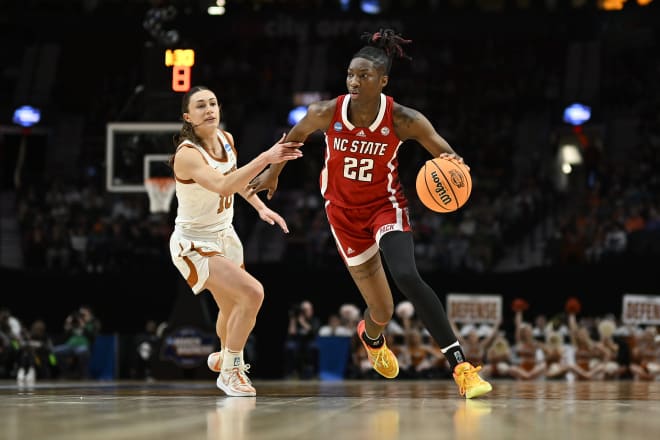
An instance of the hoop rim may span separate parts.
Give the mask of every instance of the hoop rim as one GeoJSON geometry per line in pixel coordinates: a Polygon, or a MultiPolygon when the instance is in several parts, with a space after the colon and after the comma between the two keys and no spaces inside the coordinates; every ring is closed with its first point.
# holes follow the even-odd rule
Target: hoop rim
{"type": "Polygon", "coordinates": [[[166,187],[175,184],[176,181],[174,177],[159,176],[157,177],[149,177],[144,179],[145,186],[153,186],[166,187]]]}
{"type": "Polygon", "coordinates": [[[161,212],[168,212],[170,204],[175,192],[175,185],[176,181],[174,177],[166,176],[153,176],[144,179],[144,183],[150,203],[150,212],[154,213],[161,212]]]}

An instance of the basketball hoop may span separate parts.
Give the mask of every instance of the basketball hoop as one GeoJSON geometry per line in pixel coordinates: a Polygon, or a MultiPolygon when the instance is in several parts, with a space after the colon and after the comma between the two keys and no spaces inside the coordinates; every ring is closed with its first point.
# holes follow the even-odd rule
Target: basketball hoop
{"type": "Polygon", "coordinates": [[[168,212],[170,208],[170,204],[175,191],[175,179],[170,177],[148,177],[144,182],[150,202],[150,213],[168,212]]]}

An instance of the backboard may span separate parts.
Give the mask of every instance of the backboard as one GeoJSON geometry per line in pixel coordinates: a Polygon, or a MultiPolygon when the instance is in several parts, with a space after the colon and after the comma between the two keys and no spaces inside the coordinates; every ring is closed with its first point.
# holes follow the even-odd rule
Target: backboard
{"type": "Polygon", "coordinates": [[[113,122],[106,125],[106,189],[110,192],[147,192],[143,181],[150,177],[163,177],[173,175],[167,162],[175,150],[174,136],[179,133],[183,123],[177,122],[113,122]]]}

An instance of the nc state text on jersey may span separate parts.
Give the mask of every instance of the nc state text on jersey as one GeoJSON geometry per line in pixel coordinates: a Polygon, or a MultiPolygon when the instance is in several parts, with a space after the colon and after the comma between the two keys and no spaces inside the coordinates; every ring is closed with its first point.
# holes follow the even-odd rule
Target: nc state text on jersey
{"type": "Polygon", "coordinates": [[[388,145],[387,143],[355,140],[351,141],[348,139],[334,138],[333,149],[340,151],[348,151],[352,153],[356,153],[368,155],[384,156],[388,145]]]}

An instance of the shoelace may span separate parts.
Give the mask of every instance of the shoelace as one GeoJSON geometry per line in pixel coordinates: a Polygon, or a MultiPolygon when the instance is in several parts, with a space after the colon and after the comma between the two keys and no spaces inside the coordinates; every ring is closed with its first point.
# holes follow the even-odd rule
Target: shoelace
{"type": "Polygon", "coordinates": [[[374,365],[381,364],[385,368],[389,368],[389,363],[387,360],[387,351],[385,347],[381,347],[381,348],[376,355],[374,359],[374,365]]]}
{"type": "Polygon", "coordinates": [[[251,385],[252,383],[247,374],[248,373],[251,366],[250,364],[244,364],[242,368],[240,369],[239,370],[239,374],[242,378],[242,380],[251,385]]]}
{"type": "Polygon", "coordinates": [[[251,365],[247,364],[241,367],[234,367],[231,372],[229,379],[230,383],[234,383],[238,382],[242,385],[247,385],[251,386],[251,382],[245,373],[249,370],[250,366],[251,365]]]}
{"type": "Polygon", "coordinates": [[[469,382],[473,380],[477,379],[476,374],[481,370],[482,366],[473,367],[475,366],[471,366],[463,371],[458,375],[457,383],[458,381],[460,395],[464,395],[466,391],[466,387],[469,382]]]}

